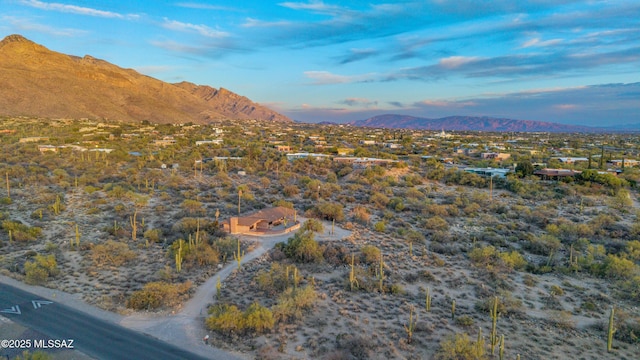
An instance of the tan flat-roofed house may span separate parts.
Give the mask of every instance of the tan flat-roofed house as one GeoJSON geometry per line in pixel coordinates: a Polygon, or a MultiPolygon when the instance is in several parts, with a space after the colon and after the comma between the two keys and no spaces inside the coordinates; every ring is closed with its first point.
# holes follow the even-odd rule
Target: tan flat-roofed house
{"type": "Polygon", "coordinates": [[[294,209],[283,207],[276,207],[274,208],[264,209],[252,214],[240,217],[232,217],[225,223],[223,223],[223,230],[231,234],[236,234],[258,232],[265,232],[270,230],[274,227],[288,222],[292,225],[296,219],[296,213],[294,209]]]}

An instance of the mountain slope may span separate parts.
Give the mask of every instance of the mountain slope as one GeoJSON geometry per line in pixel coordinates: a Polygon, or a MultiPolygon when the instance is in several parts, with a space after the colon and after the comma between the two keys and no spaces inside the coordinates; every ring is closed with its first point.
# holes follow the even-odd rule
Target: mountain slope
{"type": "Polygon", "coordinates": [[[246,98],[225,90],[215,103],[208,102],[181,87],[161,81],[89,56],[77,57],[54,52],[19,35],[11,35],[0,41],[0,89],[0,115],[25,115],[52,118],[104,118],[126,121],[148,120],[160,123],[181,123],[188,122],[205,123],[222,118],[255,118],[268,120],[291,121],[285,117],[250,101],[246,98]],[[262,112],[251,111],[251,104],[262,112]]]}
{"type": "Polygon", "coordinates": [[[386,114],[363,120],[354,121],[350,123],[351,125],[367,127],[416,129],[427,130],[443,130],[476,131],[535,132],[593,132],[600,131],[600,129],[584,126],[577,126],[546,122],[486,117],[458,116],[453,116],[435,119],[424,118],[402,115],[386,114]]]}

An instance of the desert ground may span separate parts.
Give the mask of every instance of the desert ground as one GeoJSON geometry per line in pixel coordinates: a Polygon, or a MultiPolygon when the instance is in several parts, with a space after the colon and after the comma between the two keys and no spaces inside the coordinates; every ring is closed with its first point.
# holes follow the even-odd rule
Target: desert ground
{"type": "MultiPolygon", "coordinates": [[[[83,303],[88,311],[107,311],[111,320],[213,357],[254,359],[448,359],[459,348],[467,352],[459,358],[497,358],[546,359],[636,359],[640,353],[640,311],[638,307],[640,214],[636,188],[589,181],[555,181],[529,177],[511,177],[490,183],[488,179],[418,158],[391,166],[358,167],[311,159],[289,161],[276,151],[250,147],[211,148],[194,154],[187,131],[183,143],[138,157],[123,150],[136,149],[135,140],[110,140],[106,144],[119,149],[114,153],[38,152],[34,146],[7,139],[2,167],[8,181],[0,209],[3,230],[0,234],[0,275],[31,284],[63,300],[83,303]],[[247,214],[273,206],[293,207],[306,219],[323,225],[280,237],[231,236],[220,231],[219,224],[235,214],[247,214]],[[199,163],[193,160],[209,156],[246,154],[246,160],[199,163]],[[248,325],[246,312],[259,308],[266,326],[248,325]],[[606,350],[611,307],[615,310],[612,351],[606,350]],[[225,323],[213,321],[232,309],[236,314],[225,323]],[[307,295],[304,306],[293,300],[298,295],[307,295]],[[497,307],[493,334],[492,305],[497,307]]],[[[50,131],[60,139],[66,138],[63,125],[50,131]]],[[[22,331],[3,321],[1,331],[22,331]]],[[[229,128],[239,133],[261,133],[229,128]]],[[[160,131],[179,131],[167,126],[160,131]]]]}

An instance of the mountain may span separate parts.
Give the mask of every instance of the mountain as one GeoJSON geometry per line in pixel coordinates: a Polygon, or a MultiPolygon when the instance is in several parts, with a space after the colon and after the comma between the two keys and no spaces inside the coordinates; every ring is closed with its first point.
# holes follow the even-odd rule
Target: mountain
{"type": "Polygon", "coordinates": [[[430,130],[484,131],[507,132],[595,132],[602,131],[602,129],[584,126],[570,125],[546,122],[486,117],[458,116],[453,116],[434,119],[424,118],[402,115],[387,114],[373,117],[363,120],[354,121],[349,124],[364,127],[389,128],[397,128],[430,130]]]}
{"type": "Polygon", "coordinates": [[[72,56],[52,51],[19,35],[8,35],[0,43],[0,115],[23,115],[50,118],[103,118],[125,121],[136,121],[147,120],[158,123],[207,123],[217,119],[254,119],[291,122],[289,118],[253,102],[247,98],[224,89],[217,90],[208,86],[199,86],[189,83],[171,84],[139,73],[131,69],[124,69],[105,61],[87,55],[83,57],[72,56]]]}

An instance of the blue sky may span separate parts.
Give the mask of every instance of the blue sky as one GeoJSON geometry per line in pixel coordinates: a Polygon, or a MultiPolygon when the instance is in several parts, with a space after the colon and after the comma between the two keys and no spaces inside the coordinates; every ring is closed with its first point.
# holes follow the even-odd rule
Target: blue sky
{"type": "Polygon", "coordinates": [[[455,115],[480,115],[598,126],[640,123],[640,1],[503,0],[359,1],[180,1],[63,0],[59,2],[34,0],[0,0],[0,36],[18,33],[55,51],[81,56],[87,54],[168,82],[190,81],[194,83],[226,88],[279,111],[296,120],[308,122],[329,121],[344,122],[389,113],[428,117],[455,115]]]}

